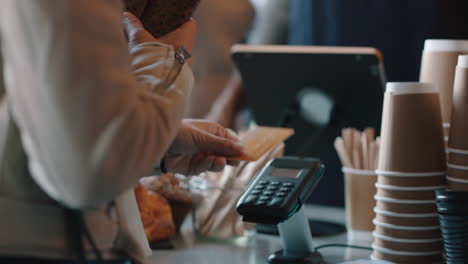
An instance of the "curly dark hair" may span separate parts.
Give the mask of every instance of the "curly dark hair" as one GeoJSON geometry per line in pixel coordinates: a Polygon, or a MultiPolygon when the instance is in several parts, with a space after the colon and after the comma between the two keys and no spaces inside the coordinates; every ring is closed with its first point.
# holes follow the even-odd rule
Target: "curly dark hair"
{"type": "Polygon", "coordinates": [[[139,18],[142,22],[146,30],[147,30],[156,38],[164,35],[174,30],[189,20],[201,0],[124,0],[125,4],[127,10],[139,18]]]}

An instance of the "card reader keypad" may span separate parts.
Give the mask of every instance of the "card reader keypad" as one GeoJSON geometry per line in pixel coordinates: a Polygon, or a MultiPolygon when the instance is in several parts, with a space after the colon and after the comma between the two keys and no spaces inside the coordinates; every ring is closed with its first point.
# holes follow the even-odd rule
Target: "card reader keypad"
{"type": "Polygon", "coordinates": [[[323,174],[323,166],[319,160],[311,158],[291,157],[272,159],[255,177],[249,184],[237,203],[236,210],[242,217],[242,221],[266,224],[278,224],[288,219],[300,208],[301,202],[304,199],[313,191],[323,174]]]}
{"type": "Polygon", "coordinates": [[[252,204],[256,206],[280,207],[286,198],[294,187],[293,183],[286,182],[272,181],[261,180],[257,184],[248,197],[246,198],[245,203],[252,204]]]}

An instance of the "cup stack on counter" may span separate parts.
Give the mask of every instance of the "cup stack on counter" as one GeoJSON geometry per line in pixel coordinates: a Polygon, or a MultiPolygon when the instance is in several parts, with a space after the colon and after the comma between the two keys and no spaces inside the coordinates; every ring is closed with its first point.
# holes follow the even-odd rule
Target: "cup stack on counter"
{"type": "Polygon", "coordinates": [[[422,56],[420,79],[421,82],[429,82],[435,84],[440,93],[442,119],[443,123],[445,140],[449,139],[448,138],[451,118],[452,98],[455,68],[457,64],[458,55],[468,55],[468,40],[433,39],[426,40],[422,56]]]}
{"type": "Polygon", "coordinates": [[[375,185],[377,178],[375,172],[378,160],[379,146],[379,142],[375,138],[375,130],[372,128],[367,128],[362,132],[352,128],[346,128],[342,130],[342,136],[336,139],[334,144],[343,166],[343,171],[345,179],[345,199],[347,231],[349,241],[372,241],[372,233],[374,226],[372,221],[375,216],[373,209],[375,206],[375,201],[373,198],[376,192],[375,185]]]}
{"type": "Polygon", "coordinates": [[[451,121],[453,125],[450,133],[447,151],[448,151],[448,188],[457,191],[468,191],[468,119],[468,56],[460,56],[456,70],[453,97],[452,114],[451,121]]]}
{"type": "Polygon", "coordinates": [[[387,87],[384,100],[379,159],[377,172],[378,178],[376,185],[377,191],[375,196],[376,204],[375,210],[376,216],[374,222],[375,226],[372,258],[399,263],[437,263],[442,261],[442,240],[437,215],[434,190],[445,188],[446,158],[442,122],[439,93],[433,84],[425,83],[387,83],[387,87]]]}
{"type": "Polygon", "coordinates": [[[448,163],[447,184],[448,190],[438,190],[436,193],[437,206],[443,239],[445,259],[446,263],[468,263],[468,157],[468,139],[467,135],[468,131],[468,56],[464,55],[459,57],[455,75],[455,81],[453,91],[453,100],[451,120],[451,126],[448,144],[448,163]]]}

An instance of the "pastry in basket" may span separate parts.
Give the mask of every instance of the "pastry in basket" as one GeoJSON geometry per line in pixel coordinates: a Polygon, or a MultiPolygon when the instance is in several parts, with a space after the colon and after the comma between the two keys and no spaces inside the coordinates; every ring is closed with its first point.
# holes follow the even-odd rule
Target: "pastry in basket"
{"type": "Polygon", "coordinates": [[[125,5],[128,11],[132,13],[140,19],[147,30],[156,38],[164,35],[176,29],[189,20],[192,16],[200,0],[125,0],[125,5]]]}
{"type": "Polygon", "coordinates": [[[172,173],[167,173],[160,176],[156,176],[146,177],[140,180],[141,184],[142,184],[148,189],[157,193],[161,195],[168,200],[171,206],[172,210],[173,217],[177,230],[179,230],[186,217],[192,209],[192,204],[193,200],[191,192],[187,188],[183,187],[183,183],[178,179],[178,176],[172,173]]]}
{"type": "Polygon", "coordinates": [[[172,215],[171,207],[166,199],[157,193],[156,193],[145,188],[142,184],[138,184],[135,188],[135,194],[143,224],[146,235],[149,241],[153,242],[167,239],[175,234],[176,230],[172,215]]]}

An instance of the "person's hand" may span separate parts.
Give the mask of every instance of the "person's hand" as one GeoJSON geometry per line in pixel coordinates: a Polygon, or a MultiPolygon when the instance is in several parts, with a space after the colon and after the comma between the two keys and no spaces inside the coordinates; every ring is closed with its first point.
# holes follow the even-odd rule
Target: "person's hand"
{"type": "Polygon", "coordinates": [[[183,46],[188,52],[192,52],[195,40],[197,30],[197,26],[196,21],[192,19],[185,23],[181,26],[173,31],[159,38],[154,38],[144,27],[139,19],[135,16],[128,12],[123,13],[124,18],[123,21],[125,32],[127,36],[129,43],[129,47],[131,48],[143,43],[148,42],[160,42],[168,45],[172,45],[175,49],[176,48],[183,46]]]}
{"type": "Polygon", "coordinates": [[[167,171],[179,173],[186,175],[194,175],[206,171],[221,171],[227,164],[232,165],[238,165],[238,161],[230,161],[228,157],[241,155],[243,152],[242,147],[237,143],[238,139],[236,135],[218,124],[208,121],[187,119],[182,121],[182,125],[179,132],[165,157],[165,164],[167,171]]]}

